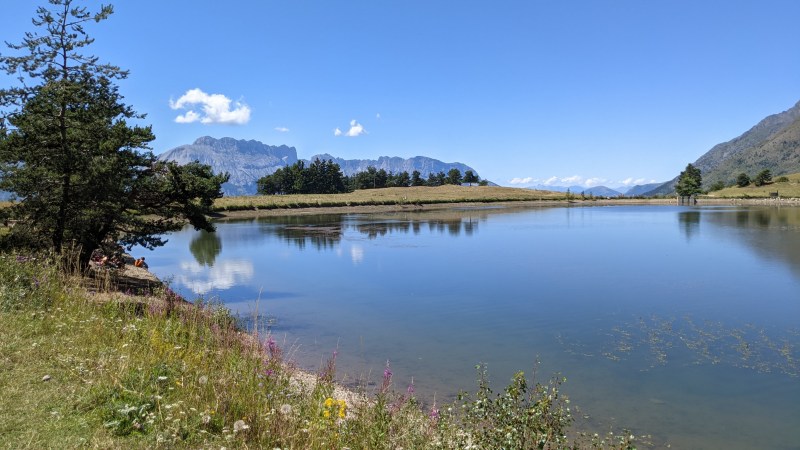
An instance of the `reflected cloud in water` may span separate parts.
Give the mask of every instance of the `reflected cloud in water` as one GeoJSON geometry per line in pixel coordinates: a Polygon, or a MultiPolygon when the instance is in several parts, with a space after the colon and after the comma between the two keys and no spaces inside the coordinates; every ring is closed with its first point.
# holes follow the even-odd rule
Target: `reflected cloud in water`
{"type": "Polygon", "coordinates": [[[364,258],[364,250],[361,246],[355,245],[351,247],[350,252],[351,258],[354,264],[358,264],[362,262],[364,258]]]}
{"type": "Polygon", "coordinates": [[[218,262],[213,266],[207,266],[194,262],[185,261],[180,263],[182,273],[175,280],[180,284],[189,289],[196,294],[202,295],[214,290],[224,290],[251,280],[254,274],[254,268],[252,262],[248,260],[224,260],[218,262]]]}

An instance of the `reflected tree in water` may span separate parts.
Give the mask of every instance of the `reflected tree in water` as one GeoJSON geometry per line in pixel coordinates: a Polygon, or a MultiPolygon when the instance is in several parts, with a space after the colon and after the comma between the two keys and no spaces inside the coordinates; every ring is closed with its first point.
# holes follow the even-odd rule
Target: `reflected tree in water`
{"type": "Polygon", "coordinates": [[[685,211],[678,214],[679,223],[681,224],[681,228],[683,232],[687,239],[691,239],[693,235],[695,235],[699,232],[700,220],[700,211],[685,211]]]}
{"type": "Polygon", "coordinates": [[[204,231],[200,231],[190,243],[190,250],[196,261],[202,266],[212,267],[217,257],[220,253],[222,249],[222,244],[221,240],[217,234],[204,231]]]}

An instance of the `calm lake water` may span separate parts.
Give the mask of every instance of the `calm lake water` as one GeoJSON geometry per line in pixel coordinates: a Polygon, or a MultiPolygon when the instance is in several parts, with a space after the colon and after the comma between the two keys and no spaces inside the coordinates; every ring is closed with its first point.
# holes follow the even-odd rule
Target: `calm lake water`
{"type": "Polygon", "coordinates": [[[651,435],[655,446],[678,448],[800,448],[800,208],[633,206],[592,207],[468,208],[432,211],[267,218],[219,222],[215,235],[187,229],[171,236],[168,245],[146,255],[152,270],[189,298],[218,299],[248,322],[272,333],[303,369],[315,370],[338,348],[337,374],[344,383],[379,382],[387,360],[391,363],[396,389],[405,390],[412,378],[418,395],[427,402],[448,403],[460,389],[475,391],[476,364],[485,363],[499,391],[518,369],[530,374],[538,359],[537,379],[543,382],[557,371],[568,378],[562,388],[577,409],[580,427],[595,430],[625,427],[651,435]]]}

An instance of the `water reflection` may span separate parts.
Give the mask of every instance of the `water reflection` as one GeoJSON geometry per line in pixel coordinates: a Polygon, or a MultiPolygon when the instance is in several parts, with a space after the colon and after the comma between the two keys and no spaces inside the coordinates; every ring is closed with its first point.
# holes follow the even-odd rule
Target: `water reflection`
{"type": "Polygon", "coordinates": [[[213,266],[216,258],[222,250],[222,243],[218,233],[207,232],[200,230],[192,240],[189,246],[190,251],[199,265],[203,266],[213,266]]]}
{"type": "Polygon", "coordinates": [[[678,220],[681,225],[681,229],[685,236],[688,241],[695,235],[699,232],[700,222],[700,211],[683,211],[678,214],[678,220]]]}
{"type": "Polygon", "coordinates": [[[702,213],[702,221],[715,227],[717,235],[729,238],[738,243],[745,244],[765,261],[773,262],[782,261],[796,274],[800,276],[800,239],[787,239],[787,233],[800,233],[800,208],[781,208],[766,207],[758,208],[735,209],[731,208],[712,208],[690,212],[697,217],[692,220],[697,223],[688,224],[690,219],[684,218],[684,212],[679,216],[688,237],[696,231],[699,226],[700,218],[702,213]]]}
{"type": "Polygon", "coordinates": [[[244,283],[253,278],[254,270],[252,262],[248,260],[224,260],[213,266],[205,266],[195,262],[184,261],[180,264],[181,272],[176,279],[179,284],[189,289],[194,293],[200,295],[204,295],[213,290],[221,290],[228,289],[236,285],[244,283]]]}
{"type": "MultiPolygon", "coordinates": [[[[419,235],[425,226],[430,233],[446,234],[453,237],[472,236],[477,232],[480,222],[486,221],[490,212],[500,213],[500,210],[457,210],[403,213],[389,213],[377,215],[314,215],[267,217],[257,219],[260,233],[281,238],[303,250],[308,246],[319,251],[334,249],[339,245],[345,235],[354,233],[372,240],[395,233],[419,235]]],[[[353,249],[353,262],[359,262],[363,257],[363,249],[353,249]]],[[[226,221],[230,223],[240,223],[245,221],[226,221]]]]}

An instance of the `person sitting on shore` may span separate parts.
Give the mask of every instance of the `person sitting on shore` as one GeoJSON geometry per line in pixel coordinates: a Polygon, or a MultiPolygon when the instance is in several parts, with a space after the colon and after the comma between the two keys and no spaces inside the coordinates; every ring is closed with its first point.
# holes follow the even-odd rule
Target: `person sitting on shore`
{"type": "Polygon", "coordinates": [[[146,268],[148,267],[147,263],[145,261],[145,257],[140,257],[139,259],[135,260],[134,265],[135,267],[146,268]]]}

